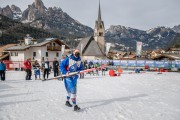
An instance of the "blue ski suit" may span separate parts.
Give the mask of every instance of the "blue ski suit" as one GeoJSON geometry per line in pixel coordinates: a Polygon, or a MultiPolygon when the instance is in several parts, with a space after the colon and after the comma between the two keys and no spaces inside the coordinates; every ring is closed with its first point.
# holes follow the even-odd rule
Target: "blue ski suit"
{"type": "MultiPolygon", "coordinates": [[[[83,70],[83,65],[81,61],[81,58],[79,57],[76,58],[72,53],[70,56],[65,58],[61,63],[60,66],[60,72],[61,70],[62,74],[66,74],[68,72],[75,72],[83,70]]],[[[70,98],[71,97],[73,104],[76,104],[76,87],[77,83],[78,75],[72,75],[74,76],[65,77],[64,80],[65,87],[68,95],[67,96],[68,101],[70,98]]]]}

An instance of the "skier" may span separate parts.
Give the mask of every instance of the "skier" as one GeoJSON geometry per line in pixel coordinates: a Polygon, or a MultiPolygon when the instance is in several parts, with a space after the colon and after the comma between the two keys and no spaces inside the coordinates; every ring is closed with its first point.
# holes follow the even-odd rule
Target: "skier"
{"type": "MultiPolygon", "coordinates": [[[[67,75],[71,72],[75,72],[83,70],[83,65],[81,61],[80,55],[80,51],[76,49],[69,57],[67,57],[61,62],[60,67],[62,74],[66,74],[67,75]]],[[[67,92],[67,100],[65,104],[66,106],[71,107],[72,107],[72,106],[69,101],[70,97],[71,99],[74,107],[74,111],[76,111],[80,110],[80,106],[79,108],[76,104],[76,92],[77,92],[76,90],[78,75],[74,75],[74,76],[65,77],[64,80],[65,87],[67,92]]]]}

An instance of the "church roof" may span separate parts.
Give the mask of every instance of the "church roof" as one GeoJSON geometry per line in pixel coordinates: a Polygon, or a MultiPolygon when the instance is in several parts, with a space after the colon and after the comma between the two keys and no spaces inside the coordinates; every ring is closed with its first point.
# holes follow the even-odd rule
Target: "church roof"
{"type": "Polygon", "coordinates": [[[77,50],[78,48],[81,52],[82,51],[82,55],[85,56],[105,56],[102,52],[99,46],[96,41],[95,41],[93,36],[89,36],[91,37],[84,38],[81,40],[77,47],[77,50]],[[81,49],[82,46],[82,50],[81,49]]]}

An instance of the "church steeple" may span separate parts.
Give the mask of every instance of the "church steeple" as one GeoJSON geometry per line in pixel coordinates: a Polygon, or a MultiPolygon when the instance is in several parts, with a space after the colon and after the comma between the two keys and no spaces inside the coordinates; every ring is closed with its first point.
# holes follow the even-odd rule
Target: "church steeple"
{"type": "Polygon", "coordinates": [[[102,21],[101,18],[101,11],[100,4],[100,0],[99,1],[99,5],[98,18],[98,22],[102,21]]]}
{"type": "Polygon", "coordinates": [[[97,42],[100,48],[103,53],[106,51],[104,51],[105,49],[105,44],[104,35],[105,33],[104,22],[102,21],[101,14],[100,0],[99,1],[99,6],[98,13],[98,17],[95,23],[94,36],[95,41],[97,42]]]}

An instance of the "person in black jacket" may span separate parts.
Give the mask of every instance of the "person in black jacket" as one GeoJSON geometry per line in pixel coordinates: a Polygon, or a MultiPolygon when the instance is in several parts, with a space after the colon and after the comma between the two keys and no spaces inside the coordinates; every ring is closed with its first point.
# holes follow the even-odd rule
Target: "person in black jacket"
{"type": "Polygon", "coordinates": [[[54,77],[55,77],[59,75],[59,63],[56,58],[54,58],[53,65],[54,77]]]}
{"type": "Polygon", "coordinates": [[[47,76],[47,80],[49,76],[50,65],[49,64],[48,57],[47,60],[44,62],[42,62],[42,67],[44,71],[43,77],[45,81],[46,80],[45,76],[47,76]]]}

